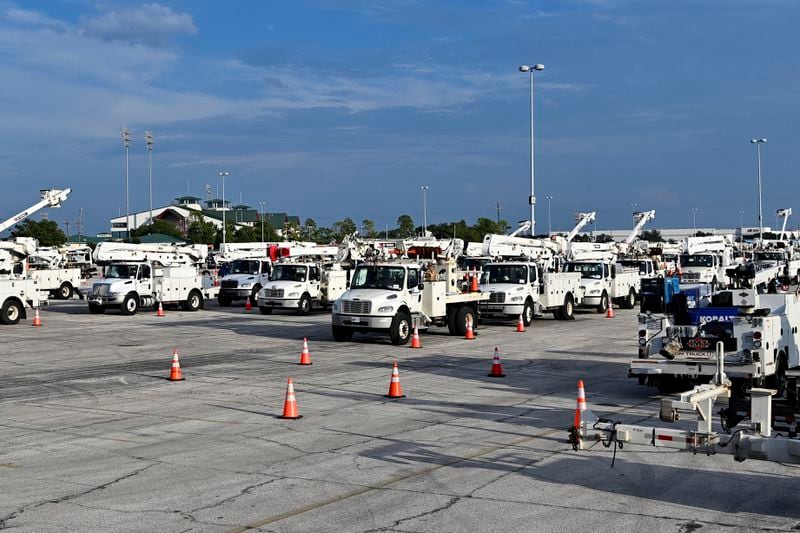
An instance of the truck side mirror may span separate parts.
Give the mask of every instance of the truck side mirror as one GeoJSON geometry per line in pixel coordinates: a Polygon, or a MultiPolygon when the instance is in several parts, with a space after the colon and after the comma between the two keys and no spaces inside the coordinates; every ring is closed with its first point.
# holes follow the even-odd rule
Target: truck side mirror
{"type": "Polygon", "coordinates": [[[611,278],[614,279],[615,279],[616,275],[616,265],[612,265],[611,270],[611,278]]]}
{"type": "Polygon", "coordinates": [[[418,285],[418,289],[421,290],[425,289],[424,288],[424,281],[420,281],[418,285]]]}

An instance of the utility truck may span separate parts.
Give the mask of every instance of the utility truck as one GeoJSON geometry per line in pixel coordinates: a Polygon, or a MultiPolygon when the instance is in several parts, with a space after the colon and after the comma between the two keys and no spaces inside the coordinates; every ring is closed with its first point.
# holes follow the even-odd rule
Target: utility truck
{"type": "Polygon", "coordinates": [[[679,265],[681,273],[681,279],[690,283],[709,283],[717,287],[725,286],[725,275],[727,269],[734,266],[732,241],[726,234],[700,237],[687,237],[684,244],[684,251],[679,258],[679,265]]]}
{"type": "Polygon", "coordinates": [[[355,332],[363,333],[376,332],[389,335],[392,344],[401,345],[408,342],[415,327],[423,331],[433,326],[447,327],[451,335],[465,335],[468,323],[477,326],[478,304],[488,300],[489,295],[481,292],[463,292],[461,285],[462,277],[453,258],[445,258],[423,262],[404,260],[393,262],[361,263],[353,272],[349,289],[334,303],[332,313],[332,334],[337,342],[350,341],[355,332]]]}
{"type": "Polygon", "coordinates": [[[64,300],[72,298],[73,294],[78,294],[82,299],[81,285],[83,277],[82,267],[72,266],[68,263],[66,254],[62,249],[54,247],[36,247],[34,253],[28,256],[27,267],[27,273],[28,277],[37,281],[39,290],[46,291],[53,297],[64,300]]]}
{"type": "Polygon", "coordinates": [[[0,322],[11,325],[18,323],[20,319],[27,318],[27,310],[39,307],[47,302],[46,292],[40,292],[37,281],[27,276],[26,263],[26,258],[35,251],[35,239],[23,238],[12,241],[0,241],[0,322]]]}
{"type": "Polygon", "coordinates": [[[133,315],[141,308],[155,307],[159,304],[180,304],[185,311],[196,311],[202,308],[205,300],[214,297],[218,289],[210,286],[209,278],[200,274],[199,268],[206,260],[208,249],[203,245],[184,246],[135,244],[104,242],[97,245],[94,254],[94,262],[105,267],[104,277],[93,284],[87,298],[90,312],[94,314],[105,312],[108,308],[119,308],[123,315],[133,315]]]}
{"type": "Polygon", "coordinates": [[[640,288],[641,281],[638,267],[629,268],[617,263],[617,256],[620,250],[616,243],[571,242],[568,251],[570,260],[563,265],[563,272],[576,273],[581,274],[581,303],[578,307],[595,308],[599,314],[606,312],[610,306],[616,303],[624,308],[632,309],[635,305],[640,288]]]}

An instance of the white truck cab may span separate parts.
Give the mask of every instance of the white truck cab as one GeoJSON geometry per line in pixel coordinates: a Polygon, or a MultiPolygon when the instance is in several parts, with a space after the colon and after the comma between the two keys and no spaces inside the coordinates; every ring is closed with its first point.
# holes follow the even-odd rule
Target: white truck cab
{"type": "Polygon", "coordinates": [[[294,262],[282,262],[274,265],[271,275],[259,292],[257,298],[257,303],[261,314],[270,315],[274,309],[294,310],[301,315],[306,315],[313,309],[324,309],[328,307],[347,290],[347,271],[337,264],[331,265],[323,265],[318,263],[294,262]]]}
{"type": "Polygon", "coordinates": [[[257,305],[257,294],[268,280],[272,267],[271,259],[260,257],[258,258],[247,258],[235,259],[229,263],[229,273],[221,279],[218,299],[218,303],[224,307],[230,306],[233,301],[245,300],[249,298],[252,305],[257,305]]]}
{"type": "Polygon", "coordinates": [[[627,269],[615,263],[600,260],[594,261],[589,260],[585,261],[571,261],[564,264],[564,272],[572,272],[581,274],[582,302],[579,307],[594,307],[598,313],[605,313],[609,306],[615,303],[626,309],[632,309],[635,305],[641,282],[638,269],[627,269]]]}

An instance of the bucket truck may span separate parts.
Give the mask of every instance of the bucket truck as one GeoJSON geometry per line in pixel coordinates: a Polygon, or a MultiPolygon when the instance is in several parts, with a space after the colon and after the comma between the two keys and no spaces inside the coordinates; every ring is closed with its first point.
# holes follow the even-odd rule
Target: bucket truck
{"type": "Polygon", "coordinates": [[[97,264],[106,266],[104,278],[94,283],[87,297],[90,313],[102,313],[110,307],[119,307],[123,315],[133,315],[142,307],[155,307],[158,303],[169,304],[179,303],[186,311],[196,311],[203,307],[204,299],[212,298],[217,288],[207,286],[209,279],[198,272],[206,259],[208,251],[205,245],[184,246],[133,244],[110,242],[99,243],[94,253],[94,259],[97,264]]]}
{"type": "Polygon", "coordinates": [[[56,208],[60,207],[62,202],[65,201],[71,192],[70,188],[62,190],[56,189],[44,189],[40,190],[40,201],[26,209],[1,222],[0,223],[0,233],[10,228],[29,217],[41,209],[47,207],[56,208]]]}
{"type": "Polygon", "coordinates": [[[37,281],[39,290],[46,291],[51,295],[59,299],[66,300],[77,294],[82,298],[81,288],[82,272],[81,267],[68,265],[66,253],[62,249],[54,247],[37,247],[33,254],[28,256],[27,267],[27,276],[37,281]]]}
{"type": "Polygon", "coordinates": [[[691,283],[709,283],[717,287],[724,287],[725,281],[726,269],[734,266],[732,241],[726,234],[700,237],[687,237],[684,243],[684,253],[680,254],[679,261],[682,280],[691,283]]]}
{"type": "Polygon", "coordinates": [[[47,302],[46,293],[40,293],[37,281],[28,277],[26,270],[26,258],[35,251],[36,245],[35,239],[29,238],[19,238],[13,241],[0,241],[0,321],[4,324],[16,324],[22,318],[27,318],[26,310],[38,307],[47,302]]]}
{"type": "Polygon", "coordinates": [[[408,343],[415,326],[423,331],[433,326],[447,326],[451,335],[465,335],[468,323],[477,326],[478,303],[488,300],[489,295],[481,292],[464,292],[461,287],[462,277],[453,258],[446,257],[422,262],[406,260],[391,262],[366,262],[358,265],[353,272],[349,289],[334,303],[332,313],[332,331],[334,339],[338,342],[351,340],[354,333],[378,332],[389,335],[392,344],[399,345],[408,343]]]}

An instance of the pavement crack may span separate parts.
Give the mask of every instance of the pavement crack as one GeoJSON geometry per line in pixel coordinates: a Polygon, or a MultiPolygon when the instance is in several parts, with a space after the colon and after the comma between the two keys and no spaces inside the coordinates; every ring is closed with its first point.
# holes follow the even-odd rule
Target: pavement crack
{"type": "Polygon", "coordinates": [[[252,492],[257,489],[283,479],[284,478],[275,477],[266,481],[265,481],[250,485],[240,490],[238,494],[220,500],[212,504],[195,508],[190,510],[189,513],[195,513],[199,511],[212,509],[220,506],[224,504],[235,500],[243,496],[252,492]]]}
{"type": "Polygon", "coordinates": [[[376,529],[366,531],[365,533],[374,533],[392,531],[397,530],[402,523],[432,515],[447,510],[461,500],[463,498],[455,496],[449,499],[446,503],[438,507],[428,511],[396,520],[392,525],[376,529]]]}

